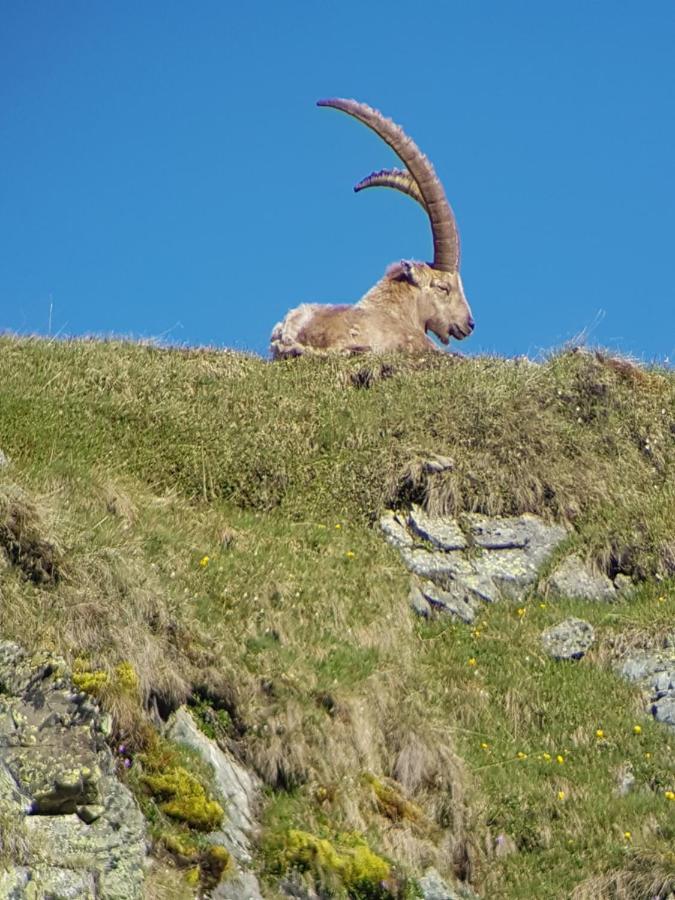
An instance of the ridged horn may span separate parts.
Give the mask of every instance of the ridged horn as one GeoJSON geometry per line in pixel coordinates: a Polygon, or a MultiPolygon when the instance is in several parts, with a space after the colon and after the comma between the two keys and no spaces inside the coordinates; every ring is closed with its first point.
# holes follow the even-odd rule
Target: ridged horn
{"type": "Polygon", "coordinates": [[[440,181],[430,161],[397,124],[366,104],[354,100],[338,98],[318,100],[319,107],[332,107],[352,116],[374,131],[391,147],[404,164],[417,185],[430,220],[434,246],[434,256],[433,267],[445,271],[457,271],[459,264],[459,239],[455,219],[440,181]]]}
{"type": "Polygon", "coordinates": [[[354,186],[354,191],[357,192],[367,188],[380,186],[387,187],[400,191],[409,196],[421,205],[426,212],[427,210],[422,196],[416,181],[412,177],[409,172],[394,168],[395,169],[383,170],[372,173],[354,186]]]}

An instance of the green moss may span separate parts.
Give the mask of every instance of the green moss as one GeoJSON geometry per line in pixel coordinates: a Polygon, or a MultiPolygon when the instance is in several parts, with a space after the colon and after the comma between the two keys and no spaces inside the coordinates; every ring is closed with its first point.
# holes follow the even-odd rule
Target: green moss
{"type": "Polygon", "coordinates": [[[142,777],[142,781],[159,803],[160,810],[169,817],[183,822],[191,828],[204,832],[212,831],[222,823],[224,813],[220,804],[213,800],[209,800],[202,784],[181,765],[161,774],[147,774],[142,777]]]}
{"type": "Polygon", "coordinates": [[[231,876],[235,870],[235,863],[229,851],[222,845],[204,844],[204,838],[196,837],[184,828],[179,831],[165,830],[158,839],[158,844],[171,855],[178,866],[184,869],[184,878],[193,886],[200,884],[203,891],[207,892],[212,890],[223,880],[231,876]]]}
{"type": "Polygon", "coordinates": [[[287,869],[298,869],[311,872],[319,882],[336,889],[342,886],[352,898],[384,898],[392,895],[386,883],[392,871],[389,863],[374,853],[363,840],[352,835],[348,836],[349,843],[335,843],[302,830],[290,829],[286,836],[286,844],[281,857],[283,866],[287,869]]]}
{"type": "Polygon", "coordinates": [[[101,670],[89,671],[73,672],[72,679],[74,686],[83,692],[96,696],[100,694],[102,688],[108,683],[109,679],[107,673],[101,670]]]}
{"type": "Polygon", "coordinates": [[[191,864],[197,861],[201,851],[200,836],[195,835],[187,828],[172,823],[155,834],[156,844],[170,853],[179,864],[191,864]]]}
{"type": "Polygon", "coordinates": [[[130,662],[123,661],[116,666],[114,672],[113,684],[118,686],[121,690],[129,692],[134,692],[138,691],[139,685],[138,675],[130,662]]]}
{"type": "Polygon", "coordinates": [[[232,728],[232,721],[228,712],[224,709],[215,709],[207,700],[199,698],[190,703],[190,709],[193,716],[201,731],[212,740],[217,740],[226,736],[232,728]]]}
{"type": "Polygon", "coordinates": [[[383,782],[368,772],[364,777],[365,782],[370,786],[379,811],[393,821],[407,820],[413,822],[419,822],[423,820],[424,816],[420,808],[405,798],[400,791],[391,785],[383,782]]]}
{"type": "Polygon", "coordinates": [[[105,692],[111,691],[119,695],[133,695],[138,692],[139,682],[137,673],[131,663],[124,661],[116,665],[111,676],[105,671],[100,669],[92,669],[90,663],[86,658],[78,657],[73,663],[72,682],[79,690],[90,694],[99,698],[105,692]]]}
{"type": "Polygon", "coordinates": [[[211,845],[202,855],[200,862],[201,877],[202,887],[207,893],[218,885],[221,881],[230,877],[234,874],[235,868],[234,860],[228,850],[224,847],[220,845],[211,845]]]}

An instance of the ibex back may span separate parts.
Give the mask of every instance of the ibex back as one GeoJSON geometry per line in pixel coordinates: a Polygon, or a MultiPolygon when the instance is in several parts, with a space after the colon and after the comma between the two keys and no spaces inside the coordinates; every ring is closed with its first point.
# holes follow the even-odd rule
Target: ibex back
{"type": "Polygon", "coordinates": [[[309,353],[318,354],[334,351],[345,353],[435,349],[436,345],[426,334],[433,333],[446,345],[452,336],[459,341],[469,335],[475,325],[465,296],[459,270],[459,240],[455,219],[440,182],[430,162],[396,124],[371,107],[353,100],[331,99],[318,101],[318,106],[330,106],[350,114],[374,130],[396,153],[406,166],[406,171],[396,169],[376,171],[355,186],[355,191],[374,186],[390,187],[408,194],[424,208],[430,220],[434,246],[434,261],[430,263],[403,260],[389,268],[382,279],[354,305],[304,304],[291,311],[273,330],[270,347],[273,358],[280,359],[309,353]]]}

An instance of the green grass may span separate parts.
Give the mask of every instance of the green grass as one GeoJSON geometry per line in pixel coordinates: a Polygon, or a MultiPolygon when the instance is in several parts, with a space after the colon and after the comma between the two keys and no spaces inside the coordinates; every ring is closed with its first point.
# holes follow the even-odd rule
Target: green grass
{"type": "MultiPolygon", "coordinates": [[[[467,877],[482,894],[503,897],[652,897],[672,875],[675,804],[664,793],[674,789],[671,736],[644,713],[639,697],[611,669],[615,654],[628,646],[653,646],[671,632],[675,603],[675,378],[671,371],[620,369],[588,353],[562,353],[540,364],[491,358],[464,360],[448,357],[372,359],[299,360],[272,365],[254,357],[204,350],[172,350],[115,342],[58,342],[0,338],[0,447],[13,461],[0,475],[0,610],[0,633],[31,648],[45,645],[111,673],[124,661],[138,673],[140,697],[168,710],[189,699],[224,742],[230,739],[267,784],[259,870],[274,872],[268,853],[295,829],[339,844],[339,834],[356,833],[406,877],[429,865],[467,877]],[[408,575],[374,524],[386,505],[413,499],[434,511],[535,512],[574,526],[569,544],[604,569],[646,579],[633,598],[608,606],[527,599],[524,615],[508,604],[487,608],[476,626],[416,620],[407,608],[408,575]],[[594,624],[599,643],[580,663],[553,663],[540,651],[539,634],[568,615],[578,615],[594,624]],[[418,821],[387,816],[373,794],[371,777],[391,785],[423,814],[418,821]],[[454,469],[430,477],[421,462],[432,453],[453,457],[454,469]],[[630,766],[637,788],[623,798],[616,795],[618,774],[630,766]]],[[[114,708],[119,738],[133,746],[145,729],[142,709],[114,708]]]]}

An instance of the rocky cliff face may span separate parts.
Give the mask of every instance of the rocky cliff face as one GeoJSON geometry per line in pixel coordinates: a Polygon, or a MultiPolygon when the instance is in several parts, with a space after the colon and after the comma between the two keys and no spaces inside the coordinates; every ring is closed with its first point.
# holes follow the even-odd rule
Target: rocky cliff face
{"type": "Polygon", "coordinates": [[[141,898],[146,850],[145,822],[130,792],[115,776],[113,757],[105,741],[101,717],[86,695],[74,691],[62,660],[45,652],[31,657],[14,643],[0,643],[0,824],[5,870],[0,872],[0,896],[10,898],[64,897],[103,900],[135,900],[141,898]]]}

